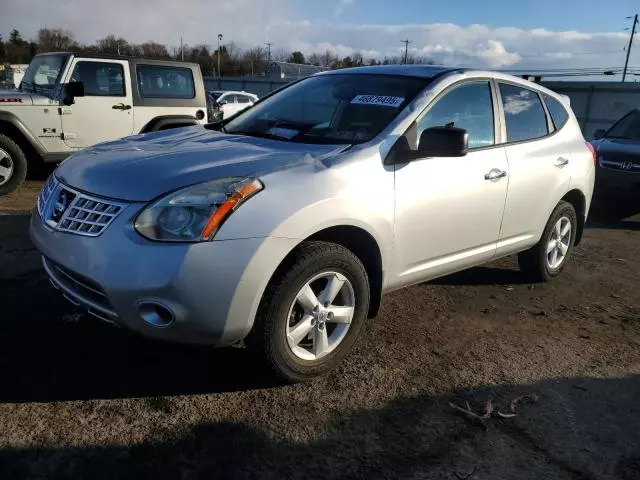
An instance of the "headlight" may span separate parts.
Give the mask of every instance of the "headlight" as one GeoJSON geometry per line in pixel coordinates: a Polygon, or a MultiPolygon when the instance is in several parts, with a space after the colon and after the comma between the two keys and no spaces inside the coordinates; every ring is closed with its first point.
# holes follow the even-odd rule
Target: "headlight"
{"type": "Polygon", "coordinates": [[[164,197],[143,210],[135,220],[135,229],[146,238],[153,240],[175,242],[189,242],[208,241],[212,238],[226,218],[245,201],[263,189],[263,185],[259,180],[252,178],[241,178],[234,177],[220,179],[187,187],[172,193],[164,197]]]}

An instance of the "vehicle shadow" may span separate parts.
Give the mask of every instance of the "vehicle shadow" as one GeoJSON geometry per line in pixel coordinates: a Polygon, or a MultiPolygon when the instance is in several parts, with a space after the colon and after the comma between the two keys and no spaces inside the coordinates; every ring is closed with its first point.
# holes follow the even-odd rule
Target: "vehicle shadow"
{"type": "Polygon", "coordinates": [[[617,198],[613,197],[595,197],[589,213],[589,217],[586,228],[620,229],[637,231],[640,230],[640,195],[617,198]]]}
{"type": "Polygon", "coordinates": [[[222,392],[268,387],[274,385],[254,364],[253,359],[246,350],[237,348],[217,349],[205,347],[179,345],[149,340],[102,322],[82,313],[64,299],[50,284],[41,266],[39,253],[32,245],[27,235],[28,215],[0,216],[0,228],[4,239],[0,246],[0,370],[2,374],[1,402],[19,402],[73,400],[222,392]]]}
{"type": "MultiPolygon", "coordinates": [[[[164,436],[158,433],[138,444],[118,444],[118,438],[111,439],[107,445],[56,447],[5,447],[0,452],[0,478],[62,478],[121,479],[230,478],[237,479],[360,478],[367,479],[406,478],[453,479],[457,478],[580,479],[637,479],[640,453],[636,442],[640,416],[631,414],[637,410],[637,398],[640,393],[640,376],[608,379],[578,378],[551,380],[527,386],[489,386],[437,396],[419,396],[397,399],[380,409],[347,411],[336,408],[335,414],[310,442],[289,440],[287,434],[295,436],[296,426],[282,418],[284,431],[274,435],[268,428],[238,422],[194,423],[186,429],[184,424],[164,436]],[[463,406],[467,400],[475,412],[482,412],[482,406],[489,397],[496,411],[510,411],[509,406],[516,398],[515,417],[501,418],[496,414],[486,421],[486,429],[477,421],[471,421],[448,405],[450,401],[463,406]]],[[[174,407],[170,401],[162,405],[165,415],[172,416],[174,407]]]]}

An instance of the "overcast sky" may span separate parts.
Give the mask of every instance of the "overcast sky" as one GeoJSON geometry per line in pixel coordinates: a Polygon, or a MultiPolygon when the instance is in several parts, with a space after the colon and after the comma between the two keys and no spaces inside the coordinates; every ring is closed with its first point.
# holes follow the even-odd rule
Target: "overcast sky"
{"type": "MultiPolygon", "coordinates": [[[[475,67],[510,68],[618,67],[623,64],[628,34],[622,29],[632,23],[624,17],[640,10],[640,0],[619,0],[604,2],[597,0],[482,0],[432,1],[426,0],[97,0],[0,0],[0,32],[6,37],[12,28],[19,28],[25,38],[34,37],[40,27],[59,27],[73,31],[80,42],[89,43],[112,32],[136,43],[152,40],[171,45],[177,45],[181,34],[187,44],[207,43],[215,46],[217,33],[223,33],[226,41],[233,41],[244,47],[271,42],[274,47],[311,53],[331,49],[342,57],[359,51],[366,57],[373,56],[398,55],[402,49],[401,39],[411,39],[411,53],[426,55],[441,63],[475,67]]],[[[640,68],[640,35],[629,65],[640,68]]]]}

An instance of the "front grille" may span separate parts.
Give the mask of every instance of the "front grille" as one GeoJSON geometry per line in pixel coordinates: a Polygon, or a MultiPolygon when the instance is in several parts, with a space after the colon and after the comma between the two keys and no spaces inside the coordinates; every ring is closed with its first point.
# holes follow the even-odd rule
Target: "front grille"
{"type": "Polygon", "coordinates": [[[42,216],[47,204],[50,199],[53,192],[56,186],[56,182],[52,173],[46,181],[43,187],[38,196],[37,201],[37,205],[38,213],[42,216]]]}
{"type": "Polygon", "coordinates": [[[89,236],[95,236],[100,235],[109,224],[113,221],[123,208],[121,205],[107,201],[95,199],[82,194],[78,194],[73,197],[69,206],[61,217],[57,223],[57,230],[89,236]]]}
{"type": "Polygon", "coordinates": [[[102,313],[115,315],[106,295],[100,285],[75,273],[51,260],[43,256],[43,262],[45,269],[52,279],[53,283],[58,287],[71,296],[74,303],[81,303],[88,307],[97,307],[102,313]]]}
{"type": "Polygon", "coordinates": [[[605,156],[603,155],[599,157],[599,164],[601,168],[623,171],[629,173],[640,173],[640,158],[634,157],[630,157],[629,155],[617,154],[608,154],[605,156]]]}
{"type": "Polygon", "coordinates": [[[52,175],[43,189],[38,200],[38,210],[46,224],[56,230],[81,235],[94,237],[100,235],[113,221],[127,204],[95,197],[72,189],[63,185],[54,179],[52,175]]]}

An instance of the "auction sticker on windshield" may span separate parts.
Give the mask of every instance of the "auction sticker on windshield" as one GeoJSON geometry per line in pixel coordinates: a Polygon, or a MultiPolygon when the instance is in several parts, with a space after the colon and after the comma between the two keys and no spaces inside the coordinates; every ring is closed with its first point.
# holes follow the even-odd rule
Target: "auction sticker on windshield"
{"type": "Polygon", "coordinates": [[[374,105],[381,106],[385,106],[397,108],[404,102],[404,97],[387,96],[371,95],[357,95],[351,102],[351,104],[374,105]]]}

